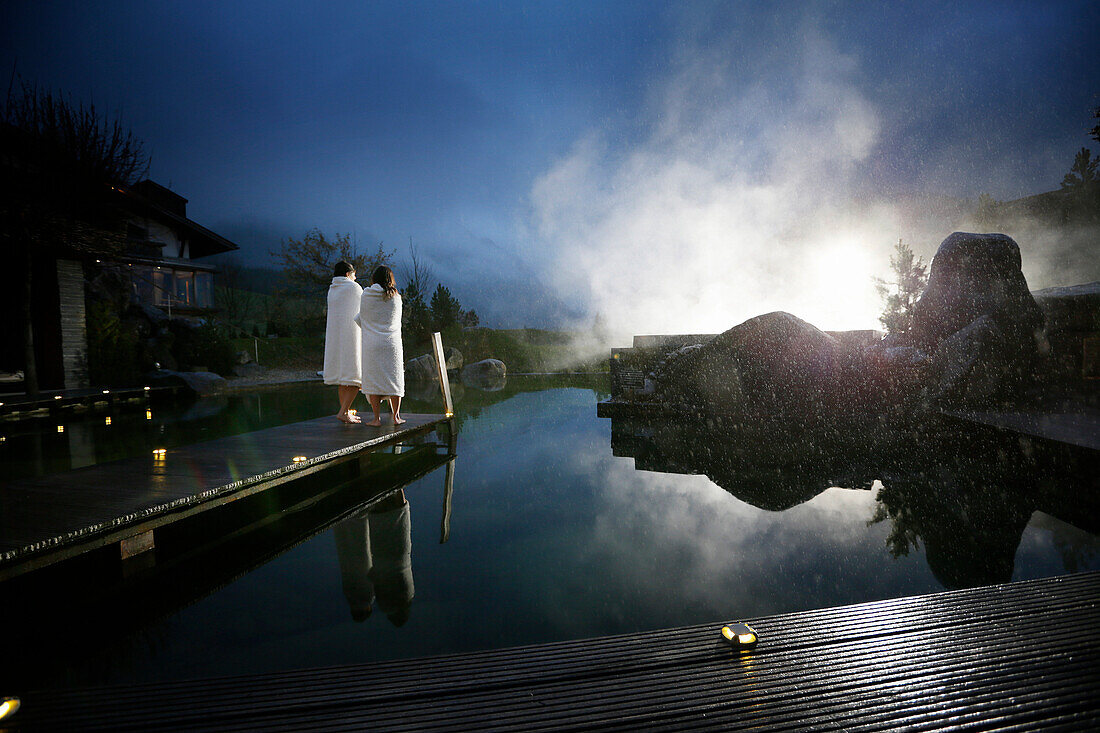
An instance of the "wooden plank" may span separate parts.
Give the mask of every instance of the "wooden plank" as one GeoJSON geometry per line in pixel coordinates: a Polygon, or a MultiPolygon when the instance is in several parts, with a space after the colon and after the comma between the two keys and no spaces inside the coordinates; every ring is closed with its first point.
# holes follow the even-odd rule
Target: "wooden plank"
{"type": "Polygon", "coordinates": [[[444,406],[445,415],[449,417],[453,415],[453,407],[445,356],[442,343],[440,332],[433,332],[431,336],[433,349],[444,406]]]}
{"type": "Polygon", "coordinates": [[[832,729],[861,730],[1054,729],[1089,730],[1100,723],[1100,572],[750,619],[762,639],[754,651],[737,653],[719,639],[720,619],[704,625],[476,653],[219,679],[25,693],[18,721],[28,729],[137,730],[171,729],[204,730],[549,730],[832,729]]]}
{"type": "Polygon", "coordinates": [[[358,457],[361,452],[413,438],[447,419],[442,416],[410,414],[402,426],[349,425],[327,417],[170,449],[162,456],[142,456],[0,486],[0,580],[154,529],[154,528],[358,457]],[[296,455],[306,459],[296,463],[296,455]]]}

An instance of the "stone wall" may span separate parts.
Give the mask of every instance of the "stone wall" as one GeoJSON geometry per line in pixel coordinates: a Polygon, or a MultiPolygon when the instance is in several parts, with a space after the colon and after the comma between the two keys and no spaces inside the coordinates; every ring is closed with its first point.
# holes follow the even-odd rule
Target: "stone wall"
{"type": "Polygon", "coordinates": [[[69,260],[57,260],[57,271],[62,347],[62,359],[64,374],[64,387],[68,389],[79,388],[87,388],[89,384],[87,365],[87,344],[83,266],[79,261],[69,260]]]}

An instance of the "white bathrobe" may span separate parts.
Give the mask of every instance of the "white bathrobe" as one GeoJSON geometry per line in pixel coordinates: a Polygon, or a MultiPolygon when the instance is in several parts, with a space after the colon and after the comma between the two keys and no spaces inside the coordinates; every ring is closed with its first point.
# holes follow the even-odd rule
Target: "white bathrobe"
{"type": "Polygon", "coordinates": [[[333,277],[328,293],[327,304],[328,305],[323,374],[325,384],[357,386],[361,385],[361,329],[357,327],[355,320],[358,316],[362,289],[355,281],[344,276],[333,277]]]}
{"type": "Polygon", "coordinates": [[[384,289],[377,283],[362,291],[359,314],[356,320],[362,329],[361,390],[365,395],[404,396],[404,376],[401,328],[402,300],[399,293],[386,299],[384,289]]]}

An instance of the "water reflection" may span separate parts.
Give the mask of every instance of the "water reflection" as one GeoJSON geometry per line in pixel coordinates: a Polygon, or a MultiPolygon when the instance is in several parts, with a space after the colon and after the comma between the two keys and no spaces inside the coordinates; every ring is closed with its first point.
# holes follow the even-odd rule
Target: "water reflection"
{"type": "MultiPolygon", "coordinates": [[[[132,680],[181,670],[164,668],[158,658],[179,654],[184,665],[196,663],[193,651],[220,638],[223,645],[235,619],[250,618],[246,632],[260,649],[273,629],[288,624],[307,634],[312,622],[304,612],[321,612],[315,593],[289,593],[274,605],[270,598],[245,615],[239,609],[189,629],[180,619],[211,596],[231,596],[244,578],[262,576],[279,563],[281,556],[333,528],[344,594],[354,619],[365,620],[374,604],[397,627],[408,622],[414,591],[411,560],[411,511],[403,488],[429,476],[449,509],[456,444],[454,432],[440,429],[411,436],[404,443],[360,458],[358,476],[350,476],[348,462],[158,529],[155,550],[143,554],[140,566],[121,562],[114,546],[0,584],[0,627],[21,630],[9,643],[6,656],[19,662],[0,666],[0,685],[12,689],[91,684],[109,680],[132,680]],[[80,599],[81,614],[72,615],[72,598],[80,599]],[[269,614],[271,607],[281,608],[287,613],[269,614]]],[[[252,671],[267,669],[280,649],[249,654],[252,671]]],[[[291,589],[298,580],[283,576],[271,589],[291,589]]],[[[183,676],[205,676],[210,673],[200,665],[183,676]]]]}
{"type": "Polygon", "coordinates": [[[1093,535],[1098,534],[1100,464],[1096,452],[936,418],[910,424],[862,423],[799,425],[778,422],[728,423],[724,424],[613,418],[611,447],[614,455],[634,457],[636,469],[681,474],[702,474],[739,500],[758,508],[780,513],[804,503],[832,487],[877,491],[873,523],[890,522],[887,546],[893,558],[901,558],[923,545],[928,567],[946,589],[1008,582],[1013,578],[1014,564],[1023,533],[1036,511],[1050,515],[1093,535]]]}
{"type": "Polygon", "coordinates": [[[365,621],[371,614],[376,600],[379,608],[394,626],[403,626],[409,619],[414,591],[411,557],[411,508],[403,489],[337,524],[333,531],[340,568],[343,593],[348,602],[352,619],[357,622],[365,621]]]}

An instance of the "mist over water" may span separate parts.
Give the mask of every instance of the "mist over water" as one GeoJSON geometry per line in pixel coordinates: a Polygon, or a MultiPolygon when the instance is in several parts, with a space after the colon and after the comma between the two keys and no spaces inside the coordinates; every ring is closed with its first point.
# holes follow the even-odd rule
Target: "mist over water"
{"type": "MultiPolygon", "coordinates": [[[[880,328],[877,318],[882,308],[871,277],[888,275],[893,245],[901,238],[928,262],[942,239],[955,229],[979,231],[964,200],[938,197],[936,191],[901,196],[876,187],[875,172],[889,166],[887,116],[861,84],[865,70],[810,21],[788,34],[789,43],[769,45],[741,29],[720,34],[702,18],[684,24],[681,43],[651,85],[642,119],[607,125],[578,139],[570,151],[535,181],[531,191],[530,237],[539,244],[541,267],[557,295],[601,316],[612,331],[623,333],[715,333],[769,310],[786,310],[824,329],[880,328]]],[[[1086,245],[1026,224],[1016,228],[1032,288],[1086,281],[1091,264],[1086,245]]],[[[777,37],[762,31],[760,39],[777,37]]]]}

